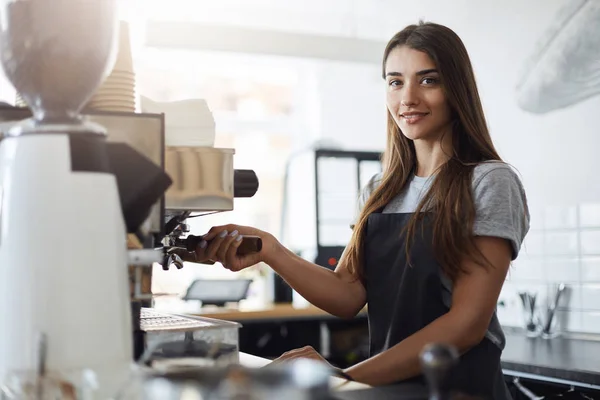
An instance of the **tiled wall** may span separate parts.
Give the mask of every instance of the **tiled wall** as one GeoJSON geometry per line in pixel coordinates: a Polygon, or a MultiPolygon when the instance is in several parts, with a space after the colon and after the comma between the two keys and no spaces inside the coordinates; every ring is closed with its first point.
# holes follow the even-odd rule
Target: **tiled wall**
{"type": "Polygon", "coordinates": [[[551,206],[537,207],[531,204],[532,226],[520,255],[514,263],[500,297],[498,312],[502,324],[510,326],[524,326],[524,313],[518,291],[536,292],[543,317],[548,298],[553,296],[553,290],[558,283],[562,282],[567,285],[567,290],[559,304],[560,311],[556,314],[560,329],[575,332],[600,333],[600,203],[587,203],[571,206],[551,206]]]}

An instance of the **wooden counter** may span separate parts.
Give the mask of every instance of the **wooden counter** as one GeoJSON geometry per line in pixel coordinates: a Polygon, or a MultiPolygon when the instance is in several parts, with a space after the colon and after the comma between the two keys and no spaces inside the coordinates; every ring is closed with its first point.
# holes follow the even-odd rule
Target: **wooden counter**
{"type": "MultiPolygon", "coordinates": [[[[218,308],[214,309],[206,308],[196,315],[219,319],[235,321],[266,320],[282,320],[305,319],[338,318],[316,307],[312,306],[304,308],[295,308],[290,304],[276,304],[263,307],[234,309],[218,308]]],[[[360,312],[360,316],[366,316],[366,309],[360,312]]]]}
{"type": "MultiPolygon", "coordinates": [[[[171,299],[167,303],[161,304],[157,303],[156,308],[157,310],[189,315],[206,317],[237,322],[243,322],[285,320],[295,320],[310,319],[314,320],[323,319],[335,319],[338,318],[316,307],[312,306],[297,308],[290,304],[244,305],[243,304],[233,307],[200,307],[196,306],[192,303],[188,303],[171,299]]],[[[366,307],[359,313],[357,317],[367,317],[366,307]]]]}

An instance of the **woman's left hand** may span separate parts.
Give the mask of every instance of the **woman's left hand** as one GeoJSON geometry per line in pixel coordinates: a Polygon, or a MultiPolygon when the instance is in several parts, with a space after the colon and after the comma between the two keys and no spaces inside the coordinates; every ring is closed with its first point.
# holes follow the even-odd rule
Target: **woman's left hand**
{"type": "Polygon", "coordinates": [[[284,353],[278,358],[272,361],[275,363],[283,362],[303,358],[311,359],[325,363],[328,367],[333,368],[327,361],[327,360],[320,355],[313,347],[309,346],[304,347],[299,349],[295,349],[284,353]]]}

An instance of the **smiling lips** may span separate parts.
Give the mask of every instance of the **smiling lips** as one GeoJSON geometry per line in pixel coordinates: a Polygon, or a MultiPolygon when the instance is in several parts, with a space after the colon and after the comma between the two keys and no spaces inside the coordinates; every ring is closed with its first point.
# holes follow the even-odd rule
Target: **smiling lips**
{"type": "Polygon", "coordinates": [[[429,113],[425,112],[405,112],[400,115],[402,119],[403,119],[409,124],[415,124],[423,120],[429,113]]]}

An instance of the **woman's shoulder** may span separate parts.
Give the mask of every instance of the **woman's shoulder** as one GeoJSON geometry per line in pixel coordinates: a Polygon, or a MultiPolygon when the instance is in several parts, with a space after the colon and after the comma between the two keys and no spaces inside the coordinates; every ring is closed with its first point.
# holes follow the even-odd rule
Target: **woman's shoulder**
{"type": "Polygon", "coordinates": [[[476,217],[473,227],[473,231],[476,236],[493,236],[508,239],[512,245],[512,260],[516,258],[520,250],[521,245],[529,229],[530,223],[530,218],[525,191],[517,172],[511,165],[498,161],[488,161],[476,166],[473,173],[473,199],[476,212],[476,217]]]}
{"type": "Polygon", "coordinates": [[[380,172],[371,177],[368,181],[363,187],[360,194],[359,199],[359,207],[362,208],[370,196],[373,192],[380,184],[382,180],[383,174],[384,173],[380,172]]]}
{"type": "Polygon", "coordinates": [[[372,176],[366,184],[364,189],[369,191],[371,192],[375,190],[380,184],[383,178],[383,172],[379,172],[372,176]]]}
{"type": "Polygon", "coordinates": [[[507,215],[514,212],[525,216],[528,221],[529,216],[526,192],[516,169],[509,164],[499,161],[490,161],[479,164],[475,168],[473,174],[473,192],[476,209],[481,210],[486,209],[500,217],[504,211],[507,215]]]}
{"type": "Polygon", "coordinates": [[[514,167],[507,163],[502,161],[491,160],[489,161],[482,162],[476,165],[473,171],[473,186],[475,189],[479,187],[503,183],[507,184],[517,185],[522,191],[522,183],[518,173],[514,167]]]}

